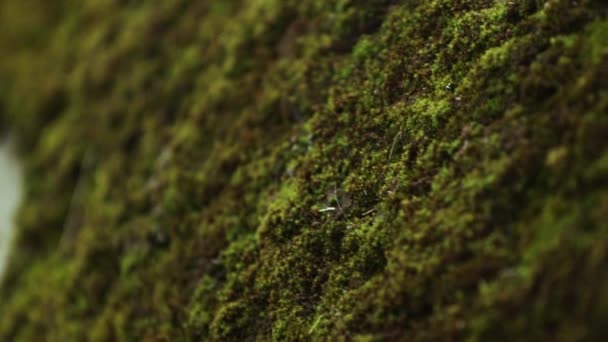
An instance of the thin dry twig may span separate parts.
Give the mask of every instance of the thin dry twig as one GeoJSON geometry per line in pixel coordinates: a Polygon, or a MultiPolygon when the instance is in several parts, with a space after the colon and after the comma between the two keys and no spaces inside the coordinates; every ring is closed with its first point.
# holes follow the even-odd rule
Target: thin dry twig
{"type": "Polygon", "coordinates": [[[76,214],[81,204],[84,193],[85,185],[85,175],[88,174],[88,171],[92,162],[92,155],[91,148],[87,148],[81,160],[78,179],[71,196],[69,208],[64,223],[62,235],[59,241],[58,248],[63,248],[70,242],[71,242],[76,234],[77,227],[76,222],[76,214]]]}

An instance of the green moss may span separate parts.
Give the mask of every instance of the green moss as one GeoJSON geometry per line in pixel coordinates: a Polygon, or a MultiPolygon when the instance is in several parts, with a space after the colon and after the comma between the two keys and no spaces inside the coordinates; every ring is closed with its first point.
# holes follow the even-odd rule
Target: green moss
{"type": "Polygon", "coordinates": [[[0,66],[0,122],[17,132],[27,170],[27,197],[20,214],[18,236],[0,299],[0,340],[359,340],[594,340],[604,336],[608,313],[606,224],[608,160],[607,9],[600,1],[318,1],[167,1],[160,5],[151,2],[59,1],[44,6],[29,0],[6,0],[0,6],[0,66]]]}

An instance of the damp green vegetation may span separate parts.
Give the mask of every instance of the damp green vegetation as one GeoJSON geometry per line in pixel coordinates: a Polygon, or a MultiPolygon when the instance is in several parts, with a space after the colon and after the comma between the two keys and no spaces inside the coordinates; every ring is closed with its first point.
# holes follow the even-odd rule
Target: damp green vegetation
{"type": "Polygon", "coordinates": [[[16,133],[27,173],[26,198],[19,215],[17,236],[0,297],[0,341],[144,340],[149,341],[390,341],[394,340],[547,341],[601,340],[608,331],[608,8],[602,0],[357,0],[57,1],[7,0],[0,2],[0,114],[3,127],[16,133]]]}

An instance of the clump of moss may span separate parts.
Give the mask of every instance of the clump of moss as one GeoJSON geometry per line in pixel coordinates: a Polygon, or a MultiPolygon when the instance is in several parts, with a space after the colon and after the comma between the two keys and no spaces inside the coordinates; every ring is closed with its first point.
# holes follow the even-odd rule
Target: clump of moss
{"type": "Polygon", "coordinates": [[[84,2],[59,1],[44,5],[27,0],[2,2],[3,24],[14,30],[0,30],[0,44],[7,53],[0,57],[2,121],[18,133],[27,171],[27,199],[21,211],[18,236],[0,302],[0,340],[102,340],[452,340],[593,340],[605,335],[608,316],[607,268],[608,84],[607,8],[600,0],[492,1],[471,0],[395,1],[244,1],[84,2]]]}

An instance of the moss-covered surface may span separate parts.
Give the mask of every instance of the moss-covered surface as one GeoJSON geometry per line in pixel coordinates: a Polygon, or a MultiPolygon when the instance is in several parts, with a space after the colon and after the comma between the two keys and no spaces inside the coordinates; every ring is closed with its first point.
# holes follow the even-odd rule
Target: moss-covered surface
{"type": "Polygon", "coordinates": [[[17,132],[27,171],[27,198],[20,215],[18,236],[0,298],[0,341],[147,340],[274,341],[497,340],[596,341],[608,333],[608,6],[602,0],[345,0],[71,1],[3,0],[0,4],[0,105],[3,125],[17,132]]]}

